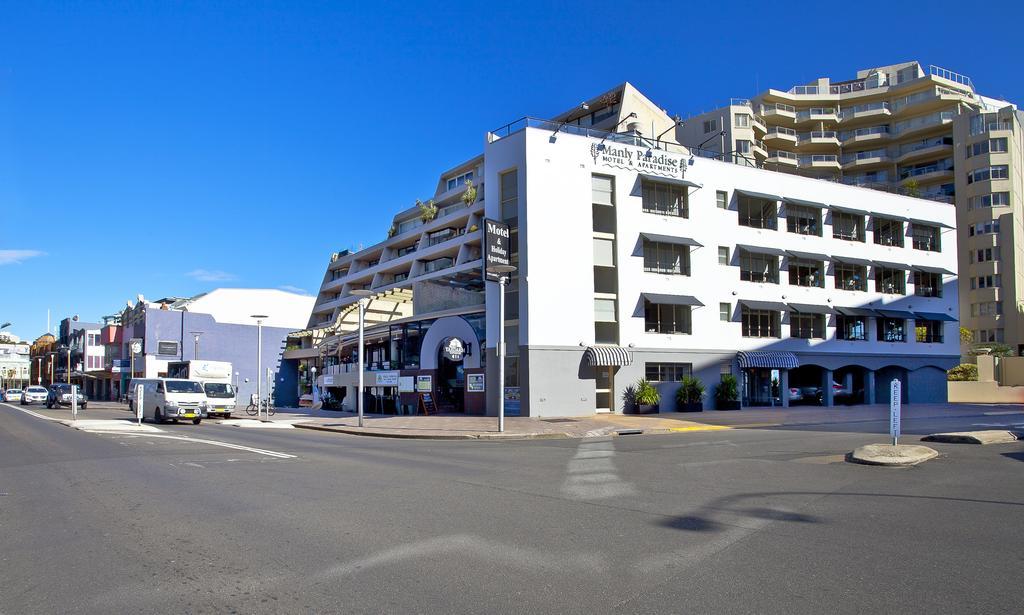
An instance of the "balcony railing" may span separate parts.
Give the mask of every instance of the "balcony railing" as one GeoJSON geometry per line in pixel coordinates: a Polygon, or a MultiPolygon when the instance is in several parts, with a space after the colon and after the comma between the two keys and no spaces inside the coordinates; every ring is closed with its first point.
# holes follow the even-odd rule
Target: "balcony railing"
{"type": "Polygon", "coordinates": [[[955,113],[950,111],[944,111],[927,115],[896,123],[894,127],[897,134],[906,132],[933,125],[940,124],[944,122],[953,120],[955,113]]]}
{"type": "Polygon", "coordinates": [[[789,160],[798,161],[800,157],[796,154],[791,152],[780,150],[768,150],[768,158],[780,158],[789,160]]]}
{"type": "Polygon", "coordinates": [[[782,127],[771,127],[766,131],[768,136],[781,134],[796,137],[798,136],[798,132],[794,129],[782,127]]]}
{"type": "Polygon", "coordinates": [[[796,113],[796,107],[782,103],[772,103],[770,104],[766,104],[762,106],[762,114],[776,113],[779,112],[796,113]]]}
{"type": "Polygon", "coordinates": [[[863,151],[844,155],[841,160],[844,164],[861,160],[865,160],[879,158],[884,159],[889,155],[886,149],[876,149],[875,150],[863,151]]]}
{"type": "Polygon", "coordinates": [[[811,131],[807,132],[798,133],[798,140],[803,141],[814,139],[838,139],[838,133],[835,131],[811,131]]]}
{"type": "Polygon", "coordinates": [[[876,126],[846,131],[841,131],[839,134],[840,140],[844,141],[853,137],[866,136],[877,134],[889,134],[889,128],[886,124],[882,126],[876,126]]]}
{"type": "Polygon", "coordinates": [[[838,163],[838,155],[832,154],[815,154],[813,155],[802,155],[798,157],[798,161],[801,166],[825,163],[838,163]]]}
{"type": "Polygon", "coordinates": [[[827,118],[830,116],[835,116],[836,112],[835,108],[812,108],[810,109],[804,110],[797,113],[797,119],[806,120],[817,118],[827,118]]]}
{"type": "Polygon", "coordinates": [[[802,86],[795,86],[790,88],[787,93],[794,95],[817,95],[821,92],[822,88],[819,88],[819,86],[810,86],[804,85],[802,86]]]}
{"type": "Polygon", "coordinates": [[[900,155],[938,146],[947,145],[952,145],[946,142],[947,137],[936,137],[938,138],[927,139],[917,142],[901,145],[899,149],[898,154],[900,155]]]}
{"type": "Polygon", "coordinates": [[[923,166],[908,168],[899,168],[899,177],[901,180],[911,177],[915,177],[931,173],[943,171],[950,171],[954,168],[952,159],[944,159],[934,163],[923,166]]]}
{"type": "Polygon", "coordinates": [[[840,117],[845,118],[851,117],[858,113],[879,110],[889,110],[890,106],[888,102],[883,101],[881,102],[868,103],[845,108],[840,113],[840,117]]]}
{"type": "Polygon", "coordinates": [[[963,85],[971,90],[974,94],[976,91],[970,78],[966,76],[934,65],[929,65],[929,74],[935,76],[963,85]]]}

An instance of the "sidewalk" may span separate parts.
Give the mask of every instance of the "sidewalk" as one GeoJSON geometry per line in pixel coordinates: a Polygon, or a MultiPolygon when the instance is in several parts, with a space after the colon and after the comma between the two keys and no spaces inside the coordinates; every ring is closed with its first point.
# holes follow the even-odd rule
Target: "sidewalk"
{"type": "MultiPolygon", "coordinates": [[[[364,427],[360,428],[355,413],[301,408],[279,408],[272,420],[286,420],[298,428],[313,429],[358,435],[399,438],[455,439],[525,439],[597,437],[638,433],[659,434],[730,429],[749,429],[841,424],[888,420],[890,410],[886,404],[826,408],[814,406],[802,406],[787,408],[749,408],[738,411],[707,411],[699,413],[667,413],[651,415],[605,414],[581,417],[547,418],[505,417],[505,433],[497,432],[497,418],[458,414],[426,416],[364,415],[364,427]]],[[[909,404],[902,407],[903,419],[949,418],[962,416],[1024,414],[1024,405],[942,404],[909,404]]]]}

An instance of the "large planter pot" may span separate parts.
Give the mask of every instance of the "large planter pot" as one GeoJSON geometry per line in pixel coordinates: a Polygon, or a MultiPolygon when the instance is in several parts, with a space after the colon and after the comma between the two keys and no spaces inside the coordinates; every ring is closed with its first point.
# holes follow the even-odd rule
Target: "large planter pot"
{"type": "Polygon", "coordinates": [[[702,402],[677,402],[677,412],[703,412],[703,406],[702,402]]]}
{"type": "Polygon", "coordinates": [[[635,406],[637,414],[650,414],[657,413],[659,406],[654,404],[646,405],[648,404],[638,404],[635,406]]]}
{"type": "Polygon", "coordinates": [[[716,410],[741,410],[741,402],[737,400],[735,401],[716,401],[716,410]]]}

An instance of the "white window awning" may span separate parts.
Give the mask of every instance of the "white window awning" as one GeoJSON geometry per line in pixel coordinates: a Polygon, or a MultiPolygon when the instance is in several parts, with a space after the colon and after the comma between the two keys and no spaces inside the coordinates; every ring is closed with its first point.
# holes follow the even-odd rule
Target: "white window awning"
{"type": "Polygon", "coordinates": [[[632,356],[630,351],[626,348],[616,345],[595,345],[587,348],[584,355],[586,362],[590,365],[596,367],[623,366],[631,365],[632,361],[632,356]]]}

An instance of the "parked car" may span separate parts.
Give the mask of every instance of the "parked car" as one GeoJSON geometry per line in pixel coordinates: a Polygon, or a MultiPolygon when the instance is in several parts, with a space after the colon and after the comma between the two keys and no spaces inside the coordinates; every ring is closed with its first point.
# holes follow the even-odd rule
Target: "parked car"
{"type": "Polygon", "coordinates": [[[3,392],[3,401],[10,403],[16,400],[20,400],[22,393],[21,389],[14,388],[10,388],[3,392]]]}
{"type": "Polygon", "coordinates": [[[47,399],[48,395],[47,389],[41,386],[30,386],[23,390],[20,400],[20,405],[25,405],[33,403],[45,403],[47,399]]]}
{"type": "MultiPolygon", "coordinates": [[[[47,409],[62,406],[72,406],[72,386],[65,383],[58,383],[50,386],[47,397],[45,401],[47,409]]],[[[87,398],[79,389],[76,396],[78,408],[85,410],[87,406],[87,398]]]]}

